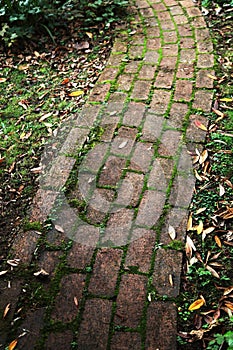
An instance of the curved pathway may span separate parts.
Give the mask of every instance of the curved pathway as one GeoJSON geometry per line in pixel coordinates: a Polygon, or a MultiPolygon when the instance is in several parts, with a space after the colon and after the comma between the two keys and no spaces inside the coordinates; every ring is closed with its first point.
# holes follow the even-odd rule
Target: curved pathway
{"type": "MultiPolygon", "coordinates": [[[[20,338],[17,349],[55,349],[62,350],[71,349],[96,350],[156,350],[176,350],[176,330],[177,314],[175,299],[179,293],[182,258],[181,248],[185,241],[187,214],[195,183],[193,175],[191,154],[197,149],[201,151],[205,136],[206,116],[211,108],[213,93],[213,69],[214,61],[213,48],[209,33],[200,11],[192,1],[160,0],[151,1],[137,0],[133,9],[135,13],[132,31],[120,30],[107,65],[90,95],[89,99],[82,112],[74,121],[60,151],[42,182],[35,199],[31,217],[32,221],[45,220],[61,187],[65,184],[76,161],[77,149],[87,144],[86,140],[98,133],[99,141],[92,144],[76,171],[77,181],[69,196],[77,208],[71,210],[69,200],[60,196],[60,206],[54,228],[43,241],[43,251],[39,243],[39,253],[35,260],[34,253],[39,240],[37,231],[24,232],[14,244],[13,255],[23,263],[30,264],[32,256],[39,272],[41,268],[50,274],[48,279],[43,282],[45,305],[28,314],[18,330],[18,336],[26,329],[27,334],[20,338]],[[85,213],[80,204],[85,200],[85,213]]],[[[11,304],[12,319],[20,289],[20,283],[13,282],[8,299],[11,304]]]]}

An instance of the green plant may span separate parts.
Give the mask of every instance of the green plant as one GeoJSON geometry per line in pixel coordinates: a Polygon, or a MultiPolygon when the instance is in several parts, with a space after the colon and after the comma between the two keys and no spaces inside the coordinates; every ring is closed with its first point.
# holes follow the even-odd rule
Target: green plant
{"type": "Polygon", "coordinates": [[[227,343],[227,348],[224,348],[228,350],[233,350],[233,331],[228,331],[224,334],[219,334],[219,333],[214,335],[214,339],[210,341],[208,345],[207,350],[220,350],[222,349],[224,344],[226,345],[227,343]]]}

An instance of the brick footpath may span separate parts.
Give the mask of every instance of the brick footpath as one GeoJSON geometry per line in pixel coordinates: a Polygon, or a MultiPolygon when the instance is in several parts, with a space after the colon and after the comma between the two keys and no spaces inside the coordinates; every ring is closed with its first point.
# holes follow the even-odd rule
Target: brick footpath
{"type": "Polygon", "coordinates": [[[122,29],[115,41],[108,63],[91,93],[88,101],[67,135],[59,153],[56,157],[35,198],[31,216],[32,221],[44,221],[50,213],[61,187],[65,185],[72,169],[77,179],[67,198],[61,198],[54,226],[45,236],[40,236],[36,230],[24,232],[15,241],[12,251],[12,257],[20,260],[19,265],[26,266],[30,279],[11,280],[2,277],[0,281],[1,294],[0,309],[5,310],[6,302],[10,304],[10,311],[0,323],[0,350],[18,336],[18,349],[137,350],[172,350],[177,348],[176,341],[177,312],[175,299],[179,294],[182,254],[176,247],[169,233],[174,229],[178,241],[185,242],[188,209],[195,184],[193,175],[191,154],[196,149],[201,151],[206,132],[196,126],[198,121],[207,126],[207,115],[210,110],[213,96],[213,76],[214,57],[211,39],[200,11],[191,0],[156,0],[152,1],[138,0],[133,8],[135,15],[132,33],[122,29]],[[75,152],[84,146],[98,125],[102,131],[100,138],[86,154],[84,160],[77,166],[75,152]],[[33,274],[43,268],[49,275],[42,278],[33,274]],[[32,304],[30,311],[24,312],[24,303],[32,304]]]}

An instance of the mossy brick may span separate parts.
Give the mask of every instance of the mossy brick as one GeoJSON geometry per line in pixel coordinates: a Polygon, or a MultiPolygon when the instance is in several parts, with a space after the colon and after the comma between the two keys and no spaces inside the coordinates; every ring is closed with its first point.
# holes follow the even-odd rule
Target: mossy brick
{"type": "Polygon", "coordinates": [[[164,224],[161,230],[160,237],[160,243],[164,245],[167,245],[172,244],[172,240],[169,234],[169,227],[171,226],[175,229],[176,237],[175,239],[179,241],[184,243],[186,238],[186,229],[188,218],[188,210],[183,208],[173,208],[171,209],[170,209],[166,216],[166,219],[164,224]]]}
{"type": "Polygon", "coordinates": [[[83,173],[83,172],[87,170],[92,173],[97,173],[103,165],[104,163],[105,156],[108,151],[109,147],[109,145],[105,143],[98,143],[91,149],[89,151],[85,156],[82,162],[79,172],[83,173]]]}
{"type": "Polygon", "coordinates": [[[134,207],[138,205],[138,204],[143,187],[144,183],[144,175],[131,172],[127,172],[126,175],[122,181],[122,183],[118,186],[117,193],[117,198],[115,203],[121,206],[130,206],[134,207]]]}
{"type": "Polygon", "coordinates": [[[169,121],[172,127],[173,126],[175,128],[181,128],[184,122],[186,116],[188,112],[188,105],[184,103],[173,102],[169,114],[169,121]]]}
{"type": "Polygon", "coordinates": [[[142,131],[142,137],[141,135],[142,140],[151,142],[155,142],[159,140],[163,128],[164,122],[164,118],[160,116],[153,114],[151,114],[147,113],[146,116],[142,131]]]}
{"type": "Polygon", "coordinates": [[[77,229],[77,235],[76,237],[80,240],[78,241],[73,241],[72,247],[71,248],[68,252],[67,257],[67,263],[71,268],[78,269],[83,269],[91,263],[92,256],[94,252],[95,246],[97,243],[99,238],[99,234],[98,230],[91,230],[91,233],[88,227],[86,227],[86,236],[77,229]],[[91,239],[92,241],[90,242],[90,239],[86,238],[90,235],[91,235],[91,239]],[[87,244],[91,243],[91,245],[87,244]]]}
{"type": "Polygon", "coordinates": [[[158,37],[159,39],[160,35],[160,28],[157,26],[153,26],[155,27],[147,27],[147,37],[150,38],[158,37]]]}
{"type": "Polygon", "coordinates": [[[130,91],[129,90],[131,89],[132,83],[134,79],[134,75],[132,74],[121,74],[118,79],[117,82],[117,86],[118,90],[130,91]]]}
{"type": "Polygon", "coordinates": [[[121,176],[123,168],[125,167],[126,161],[125,159],[114,156],[109,156],[107,160],[104,165],[99,177],[99,181],[98,182],[100,186],[116,186],[121,176]]]}
{"type": "Polygon", "coordinates": [[[126,53],[127,51],[127,43],[121,42],[123,41],[116,40],[115,41],[112,48],[112,53],[126,53]]]}
{"type": "Polygon", "coordinates": [[[38,263],[38,270],[42,269],[46,271],[49,275],[49,278],[53,278],[55,275],[55,271],[60,262],[59,258],[61,257],[62,253],[63,252],[57,251],[43,251],[40,256],[38,263]]]}
{"type": "Polygon", "coordinates": [[[150,105],[152,110],[154,111],[159,115],[163,115],[166,113],[170,101],[171,93],[170,91],[167,91],[156,89],[155,88],[151,103],[150,105]]]}
{"type": "MultiPolygon", "coordinates": [[[[86,140],[92,126],[96,117],[96,113],[92,113],[94,114],[88,114],[87,119],[84,119],[83,115],[79,117],[78,125],[79,124],[83,124],[81,125],[86,126],[86,128],[72,127],[67,136],[64,137],[63,143],[61,149],[59,150],[59,154],[65,156],[67,155],[65,154],[70,154],[75,153],[75,151],[83,145],[86,140]]],[[[54,160],[53,158],[52,163],[54,160]]]]}
{"type": "Polygon", "coordinates": [[[188,209],[193,195],[195,184],[195,179],[192,173],[189,172],[189,169],[187,169],[187,174],[177,175],[176,176],[173,182],[170,194],[169,203],[174,207],[178,207],[188,209]],[[185,182],[185,187],[184,185],[185,182]]]}
{"type": "Polygon", "coordinates": [[[161,39],[159,38],[148,38],[147,41],[147,45],[146,43],[147,49],[148,50],[156,50],[160,48],[161,46],[161,39]]]}
{"type": "Polygon", "coordinates": [[[73,340],[73,335],[72,331],[68,330],[66,330],[62,332],[54,332],[50,333],[47,340],[45,344],[45,348],[48,350],[61,349],[72,350],[72,346],[71,344],[73,340]]]}
{"type": "Polygon", "coordinates": [[[167,21],[163,21],[161,24],[162,31],[163,30],[169,30],[167,31],[175,30],[175,26],[172,20],[165,20],[167,21]]]}
{"type": "Polygon", "coordinates": [[[213,68],[214,64],[214,55],[212,54],[199,54],[198,57],[197,64],[197,68],[213,68]]]}
{"type": "Polygon", "coordinates": [[[196,54],[195,49],[181,49],[180,52],[180,63],[184,63],[189,64],[193,63],[196,59],[196,54]]]}
{"type": "Polygon", "coordinates": [[[158,249],[155,259],[155,263],[152,283],[156,290],[160,296],[166,295],[171,298],[177,297],[179,293],[180,283],[180,278],[182,263],[182,253],[176,250],[172,250],[158,249]]]}
{"type": "Polygon", "coordinates": [[[139,102],[132,102],[134,101],[130,102],[126,111],[124,114],[123,119],[123,124],[130,126],[134,126],[138,127],[141,123],[145,110],[145,106],[143,103],[139,102]]]}
{"type": "Polygon", "coordinates": [[[153,80],[157,67],[156,66],[144,65],[143,65],[140,70],[138,77],[138,78],[143,80],[144,78],[144,80],[148,79],[149,80],[153,80]]]}
{"type": "Polygon", "coordinates": [[[198,17],[203,15],[202,14],[199,8],[197,7],[187,7],[186,11],[188,15],[190,18],[194,17],[198,17]]]}
{"type": "Polygon", "coordinates": [[[114,320],[114,324],[131,328],[137,328],[140,324],[143,314],[144,303],[146,298],[147,277],[145,276],[127,274],[122,276],[119,288],[119,293],[117,297],[116,304],[116,310],[114,320]]]}
{"type": "Polygon", "coordinates": [[[180,141],[181,141],[182,135],[180,131],[172,130],[166,130],[163,134],[161,138],[160,143],[158,150],[158,153],[162,156],[168,157],[175,156],[177,152],[180,141]]]}
{"type": "Polygon", "coordinates": [[[197,42],[202,42],[209,41],[209,40],[211,37],[208,29],[206,28],[201,28],[203,29],[197,28],[195,28],[195,37],[197,42]]]}
{"type": "Polygon", "coordinates": [[[144,143],[138,142],[135,147],[133,155],[131,159],[130,166],[129,168],[133,170],[140,171],[146,173],[152,160],[153,154],[152,144],[150,143],[144,143]]]}
{"type": "Polygon", "coordinates": [[[213,89],[213,78],[209,77],[211,76],[209,75],[214,76],[214,71],[212,70],[208,70],[200,69],[196,74],[196,87],[199,88],[208,88],[213,89]]]}
{"type": "Polygon", "coordinates": [[[141,46],[137,45],[131,45],[128,54],[129,54],[129,58],[132,59],[142,58],[144,47],[140,45],[141,46]]]}
{"type": "Polygon", "coordinates": [[[95,349],[98,350],[105,350],[108,339],[109,328],[111,319],[112,303],[111,301],[104,299],[90,299],[86,301],[84,311],[81,324],[78,332],[77,341],[79,350],[95,349]]]}
{"type": "Polygon", "coordinates": [[[165,31],[167,32],[163,32],[164,43],[166,44],[169,43],[177,43],[178,38],[177,36],[177,32],[175,31],[165,31]]]}
{"type": "Polygon", "coordinates": [[[183,80],[177,80],[176,83],[174,98],[174,100],[178,101],[181,100],[187,101],[187,102],[191,100],[193,87],[193,83],[191,81],[183,80]]]}
{"type": "Polygon", "coordinates": [[[161,69],[160,69],[157,75],[155,82],[155,87],[158,88],[171,89],[173,81],[174,75],[174,71],[165,71],[161,69]]]}
{"type": "Polygon", "coordinates": [[[137,132],[137,129],[128,128],[123,126],[118,131],[118,135],[114,137],[111,144],[111,148],[110,152],[115,155],[118,155],[129,156],[133,147],[137,132]]]}
{"type": "Polygon", "coordinates": [[[191,22],[191,25],[195,28],[204,28],[206,27],[206,23],[203,17],[202,16],[200,17],[194,17],[191,22]]]}
{"type": "Polygon", "coordinates": [[[130,244],[127,253],[124,266],[126,270],[132,267],[137,268],[139,272],[148,273],[151,266],[151,260],[153,252],[153,248],[155,243],[156,238],[156,234],[154,231],[141,228],[137,228],[133,230],[130,240],[130,244]]]}
{"type": "Polygon", "coordinates": [[[119,67],[125,59],[125,54],[111,54],[107,63],[107,66],[112,67],[110,68],[115,67],[119,67]]]}
{"type": "Polygon", "coordinates": [[[75,297],[79,301],[82,296],[82,292],[85,285],[85,275],[74,273],[62,277],[60,284],[60,289],[58,294],[56,297],[54,307],[51,314],[51,318],[55,321],[60,321],[65,323],[70,322],[76,318],[79,310],[75,302],[75,297]]]}
{"type": "Polygon", "coordinates": [[[151,87],[151,81],[149,81],[137,80],[134,85],[134,87],[131,96],[132,99],[147,100],[149,96],[151,87]]]}
{"type": "Polygon", "coordinates": [[[119,249],[105,248],[101,248],[97,253],[97,254],[90,281],[88,289],[89,293],[98,296],[107,296],[112,297],[115,293],[116,284],[119,271],[121,264],[121,262],[123,251],[119,249]]]}
{"type": "Polygon", "coordinates": [[[124,71],[126,73],[132,73],[132,74],[137,72],[140,64],[142,63],[138,61],[128,61],[130,62],[126,64],[124,71]]]}
{"type": "Polygon", "coordinates": [[[137,45],[141,46],[142,45],[143,47],[145,40],[145,35],[141,34],[139,35],[135,34],[134,36],[133,34],[131,41],[131,45],[135,45],[133,46],[137,45]]]}
{"type": "Polygon", "coordinates": [[[179,25],[177,26],[178,32],[181,38],[182,37],[192,37],[193,33],[192,35],[192,27],[188,24],[182,24],[184,25],[179,25]]]}
{"type": "Polygon", "coordinates": [[[111,340],[111,350],[127,350],[131,349],[136,350],[141,350],[141,337],[140,333],[132,332],[122,332],[118,331],[114,333],[111,340]]]}
{"type": "Polygon", "coordinates": [[[180,43],[180,47],[184,49],[194,49],[195,47],[195,42],[193,38],[186,37],[182,37],[184,38],[181,38],[180,43]]]}
{"type": "Polygon", "coordinates": [[[180,79],[190,79],[194,77],[194,63],[179,63],[177,69],[176,77],[180,79]]]}
{"type": "Polygon", "coordinates": [[[177,25],[183,24],[187,24],[189,21],[189,19],[184,15],[176,15],[175,17],[174,15],[174,20],[177,25]]]}
{"type": "Polygon", "coordinates": [[[104,237],[102,238],[102,242],[103,242],[105,246],[110,247],[122,246],[128,243],[128,238],[133,221],[134,214],[134,210],[130,209],[116,207],[112,209],[114,210],[115,208],[115,212],[111,213],[109,217],[109,219],[106,226],[104,237]]]}
{"type": "Polygon", "coordinates": [[[162,47],[162,51],[163,57],[175,56],[175,58],[178,54],[178,46],[175,44],[167,44],[162,47]]]}
{"type": "Polygon", "coordinates": [[[203,130],[197,127],[198,126],[194,123],[197,121],[204,125],[207,129],[208,122],[207,118],[201,115],[190,115],[189,118],[189,123],[188,127],[186,131],[186,138],[188,141],[197,142],[204,142],[206,137],[206,131],[203,130]]]}
{"type": "Polygon", "coordinates": [[[173,16],[178,15],[183,15],[184,13],[184,12],[181,6],[177,5],[178,6],[174,6],[169,9],[169,10],[173,16]]]}
{"type": "Polygon", "coordinates": [[[147,63],[151,65],[154,64],[152,65],[157,65],[159,60],[159,53],[156,51],[147,51],[143,59],[143,62],[147,64],[147,63]]]}
{"type": "Polygon", "coordinates": [[[150,5],[146,2],[148,1],[142,0],[137,0],[136,3],[137,7],[140,9],[148,8],[149,6],[150,5]]]}
{"type": "Polygon", "coordinates": [[[139,226],[145,226],[149,228],[152,228],[158,221],[161,215],[162,215],[163,209],[165,202],[166,196],[163,192],[155,190],[148,190],[144,192],[142,199],[140,203],[138,212],[135,224],[139,226]]]}
{"type": "Polygon", "coordinates": [[[194,100],[192,104],[192,107],[195,109],[201,110],[205,112],[209,112],[211,109],[212,104],[213,100],[213,92],[211,91],[203,90],[199,90],[195,92],[194,100]]]}
{"type": "Polygon", "coordinates": [[[165,12],[159,12],[156,14],[158,18],[160,21],[171,20],[171,16],[169,12],[167,11],[163,11],[165,12]]]}
{"type": "Polygon", "coordinates": [[[91,92],[89,97],[89,101],[92,102],[104,102],[107,97],[107,95],[111,87],[112,86],[108,83],[104,83],[106,84],[99,84],[95,85],[95,86],[91,92]]]}
{"type": "Polygon", "coordinates": [[[101,136],[101,141],[104,142],[111,142],[112,139],[114,135],[116,129],[119,122],[119,118],[118,116],[114,116],[110,117],[108,115],[103,117],[100,123],[100,125],[104,130],[101,136]]]}
{"type": "Polygon", "coordinates": [[[144,8],[143,10],[142,8],[140,12],[143,17],[146,18],[154,17],[154,13],[152,9],[150,8],[144,8]]]}
{"type": "Polygon", "coordinates": [[[208,40],[197,42],[197,48],[199,53],[211,53],[213,50],[213,44],[210,38],[209,40],[208,40]]]}
{"type": "Polygon", "coordinates": [[[15,259],[19,259],[21,264],[30,264],[32,258],[37,245],[39,239],[39,235],[37,231],[33,230],[29,230],[29,231],[19,233],[16,237],[12,246],[11,251],[14,258],[15,259]]]}
{"type": "Polygon", "coordinates": [[[157,12],[162,11],[166,11],[167,9],[165,5],[161,2],[157,3],[152,3],[152,5],[153,9],[157,12]]]}
{"type": "Polygon", "coordinates": [[[169,182],[170,182],[174,168],[174,160],[170,158],[161,158],[157,157],[153,162],[151,171],[150,172],[147,183],[148,188],[152,189],[156,189],[164,192],[167,190],[169,182]]]}
{"type": "Polygon", "coordinates": [[[120,71],[116,68],[105,68],[102,72],[98,80],[98,82],[102,82],[110,80],[114,80],[118,74],[119,72],[120,71]]]}
{"type": "Polygon", "coordinates": [[[177,325],[177,312],[175,304],[171,302],[160,302],[159,301],[150,303],[147,312],[147,319],[146,334],[145,349],[152,349],[173,350],[177,349],[176,335],[177,333],[176,329],[177,325]]]}

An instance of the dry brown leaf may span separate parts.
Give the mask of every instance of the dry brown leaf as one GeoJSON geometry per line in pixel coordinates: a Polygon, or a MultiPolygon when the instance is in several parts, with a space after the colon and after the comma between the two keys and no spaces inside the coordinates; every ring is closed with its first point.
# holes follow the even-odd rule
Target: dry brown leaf
{"type": "Polygon", "coordinates": [[[9,344],[8,349],[8,350],[12,350],[15,349],[16,346],[18,342],[18,340],[16,339],[14,340],[9,344]]]}
{"type": "Polygon", "coordinates": [[[190,213],[187,224],[187,231],[193,230],[192,229],[192,213],[190,213]]]}
{"type": "Polygon", "coordinates": [[[215,241],[219,248],[223,247],[222,246],[222,245],[221,241],[217,235],[214,236],[215,241]]]}
{"type": "Polygon", "coordinates": [[[226,307],[230,309],[232,312],[233,310],[233,303],[232,303],[228,301],[224,303],[226,307]]]}
{"type": "Polygon", "coordinates": [[[220,197],[224,195],[225,194],[225,190],[223,186],[220,184],[219,185],[219,195],[220,197]]]}
{"type": "Polygon", "coordinates": [[[0,83],[6,82],[7,79],[2,77],[0,79],[0,83]]]}
{"type": "Polygon", "coordinates": [[[197,120],[194,121],[195,126],[204,131],[208,131],[207,130],[206,126],[199,121],[197,120]]]}
{"type": "Polygon", "coordinates": [[[214,277],[219,278],[220,278],[220,277],[216,270],[215,270],[211,267],[208,265],[206,265],[206,268],[214,277]]]}
{"type": "Polygon", "coordinates": [[[59,225],[55,225],[56,232],[57,231],[61,233],[64,233],[64,229],[59,225]]]}
{"type": "Polygon", "coordinates": [[[4,310],[3,317],[4,319],[8,313],[10,309],[11,304],[9,303],[8,303],[5,308],[4,310]]]}
{"type": "Polygon", "coordinates": [[[34,276],[37,276],[35,277],[40,276],[47,276],[50,274],[47,272],[43,269],[42,269],[40,270],[39,271],[34,273],[34,276]]]}
{"type": "Polygon", "coordinates": [[[205,150],[201,153],[201,155],[199,159],[199,163],[202,164],[203,164],[208,157],[208,152],[209,151],[205,150]]]}
{"type": "Polygon", "coordinates": [[[196,169],[194,169],[194,173],[196,178],[198,179],[196,180],[203,181],[203,179],[198,173],[196,169]]]}
{"type": "Polygon", "coordinates": [[[173,277],[170,273],[169,276],[169,282],[172,287],[174,286],[173,279],[173,277]]]}
{"type": "Polygon", "coordinates": [[[215,229],[215,227],[209,227],[203,230],[203,234],[207,235],[208,234],[214,231],[215,229]]]}
{"type": "Polygon", "coordinates": [[[212,108],[213,112],[222,118],[224,117],[224,113],[223,113],[220,111],[214,108],[212,108]]]}
{"type": "Polygon", "coordinates": [[[202,208],[201,208],[196,211],[196,215],[197,215],[205,211],[206,209],[206,207],[202,208]]]}
{"type": "Polygon", "coordinates": [[[189,311],[193,311],[198,309],[202,307],[205,303],[205,302],[204,298],[199,298],[201,299],[198,299],[191,304],[188,309],[189,311]]]}
{"type": "Polygon", "coordinates": [[[231,287],[226,288],[224,291],[223,295],[225,296],[229,294],[233,291],[233,286],[229,286],[231,287]]]}

